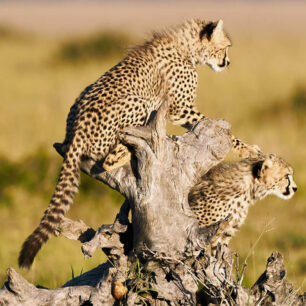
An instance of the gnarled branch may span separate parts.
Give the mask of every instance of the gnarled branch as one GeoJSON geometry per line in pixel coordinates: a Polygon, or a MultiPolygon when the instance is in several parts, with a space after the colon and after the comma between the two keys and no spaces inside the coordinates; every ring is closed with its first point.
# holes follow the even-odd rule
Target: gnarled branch
{"type": "MultiPolygon", "coordinates": [[[[90,256],[101,247],[108,257],[109,261],[69,281],[61,288],[53,290],[37,288],[26,281],[12,268],[8,268],[8,280],[0,291],[0,304],[11,305],[29,304],[34,305],[85,305],[86,303],[94,305],[115,305],[115,298],[124,300],[127,305],[134,305],[136,301],[144,300],[154,305],[220,305],[245,305],[249,304],[272,305],[290,304],[302,306],[306,299],[305,295],[298,295],[285,279],[285,270],[282,257],[279,253],[274,252],[268,260],[266,270],[251,289],[243,288],[233,274],[233,257],[231,251],[225,247],[220,248],[214,258],[207,250],[207,245],[217,231],[222,229],[230,217],[207,228],[199,229],[196,217],[191,210],[188,203],[188,192],[201,175],[224,159],[231,147],[231,136],[229,124],[223,120],[205,119],[194,125],[192,129],[180,137],[167,136],[165,130],[166,104],[155,114],[147,127],[131,127],[121,132],[120,139],[131,151],[133,156],[131,162],[117,169],[105,173],[101,163],[88,159],[82,159],[81,170],[123,194],[127,198],[113,224],[103,225],[96,231],[82,221],[72,221],[65,218],[56,232],[70,239],[79,240],[82,244],[82,250],[85,256],[90,256]],[[128,217],[131,210],[131,223],[128,217]],[[129,290],[125,296],[125,287],[129,290]]],[[[61,145],[57,144],[56,149],[62,156],[61,145]]]]}

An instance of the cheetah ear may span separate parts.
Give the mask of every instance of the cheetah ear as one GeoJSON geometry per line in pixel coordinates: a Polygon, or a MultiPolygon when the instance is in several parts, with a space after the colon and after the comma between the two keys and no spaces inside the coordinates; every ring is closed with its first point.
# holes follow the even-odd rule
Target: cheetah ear
{"type": "Polygon", "coordinates": [[[204,26],[200,33],[200,37],[201,41],[205,36],[207,39],[207,40],[218,39],[223,32],[223,20],[220,19],[219,21],[215,22],[210,22],[204,26]]]}
{"type": "Polygon", "coordinates": [[[275,156],[276,155],[270,154],[263,162],[261,171],[262,175],[267,169],[272,167],[275,156]]]}
{"type": "Polygon", "coordinates": [[[214,33],[221,32],[223,32],[223,21],[221,18],[217,23],[215,28],[214,33]]]}
{"type": "Polygon", "coordinates": [[[268,160],[269,159],[272,161],[276,159],[276,155],[274,154],[269,154],[268,156],[268,160]]]}
{"type": "Polygon", "coordinates": [[[213,22],[210,22],[208,23],[204,26],[200,32],[200,40],[204,40],[202,39],[205,38],[210,41],[213,34],[213,32],[214,32],[217,25],[217,24],[213,22]]]}
{"type": "Polygon", "coordinates": [[[271,167],[272,167],[273,163],[273,159],[269,158],[271,157],[269,155],[265,160],[261,160],[256,162],[253,164],[252,173],[255,179],[256,178],[261,178],[264,174],[267,169],[271,167]]]}
{"type": "Polygon", "coordinates": [[[257,161],[257,162],[253,164],[252,171],[253,176],[254,178],[258,178],[259,179],[261,177],[263,166],[264,161],[262,159],[261,161],[257,161]]]}
{"type": "Polygon", "coordinates": [[[272,167],[276,156],[273,154],[268,154],[270,155],[266,156],[264,160],[257,161],[257,162],[253,164],[252,173],[254,177],[255,178],[262,178],[264,174],[267,169],[272,167]]]}
{"type": "Polygon", "coordinates": [[[217,42],[223,38],[224,37],[223,28],[223,20],[220,19],[216,24],[215,28],[212,34],[211,39],[212,40],[216,42],[217,42]]]}

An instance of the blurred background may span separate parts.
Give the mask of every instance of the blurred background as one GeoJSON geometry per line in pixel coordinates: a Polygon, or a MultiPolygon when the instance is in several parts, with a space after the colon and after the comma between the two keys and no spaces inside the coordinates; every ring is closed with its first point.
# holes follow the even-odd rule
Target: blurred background
{"type": "MultiPolygon", "coordinates": [[[[78,242],[52,237],[38,255],[31,271],[20,271],[17,267],[18,254],[23,241],[39,222],[53,192],[62,160],[52,148],[52,143],[64,140],[65,121],[70,107],[80,92],[121,59],[127,48],[150,37],[151,31],[161,29],[168,25],[175,25],[193,16],[213,21],[222,18],[234,44],[230,51],[231,66],[224,73],[214,73],[207,67],[199,67],[199,85],[196,104],[206,116],[226,118],[232,125],[234,134],[249,143],[258,144],[265,152],[276,153],[289,162],[296,170],[295,177],[299,190],[292,200],[286,201],[270,196],[250,209],[246,223],[231,243],[231,248],[239,254],[241,263],[246,259],[248,264],[244,284],[251,285],[265,268],[266,260],[273,250],[278,250],[284,255],[289,279],[298,290],[306,290],[306,192],[305,188],[306,170],[306,3],[301,1],[118,1],[44,1],[31,2],[0,1],[0,226],[0,287],[6,278],[5,269],[11,265],[31,282],[52,288],[60,286],[73,276],[77,276],[101,263],[106,258],[98,251],[92,259],[84,260],[78,242]]],[[[94,228],[112,222],[123,200],[122,196],[103,185],[83,175],[80,191],[68,215],[72,219],[81,219],[94,228]]],[[[169,133],[183,133],[182,129],[169,125],[169,133]]]]}

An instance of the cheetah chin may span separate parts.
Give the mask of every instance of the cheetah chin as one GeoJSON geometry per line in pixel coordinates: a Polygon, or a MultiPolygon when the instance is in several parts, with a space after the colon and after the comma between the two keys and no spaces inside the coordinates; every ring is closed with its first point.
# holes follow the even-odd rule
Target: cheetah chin
{"type": "Polygon", "coordinates": [[[217,72],[221,72],[225,70],[226,66],[222,67],[221,67],[218,65],[214,63],[210,63],[208,62],[206,63],[208,67],[209,66],[213,71],[217,72]]]}

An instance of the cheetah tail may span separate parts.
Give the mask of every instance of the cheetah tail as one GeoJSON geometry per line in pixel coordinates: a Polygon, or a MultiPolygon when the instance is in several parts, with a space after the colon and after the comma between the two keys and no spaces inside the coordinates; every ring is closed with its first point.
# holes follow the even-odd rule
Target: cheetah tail
{"type": "Polygon", "coordinates": [[[29,237],[24,241],[18,260],[20,268],[30,268],[36,255],[42,246],[56,230],[60,223],[64,215],[69,209],[70,205],[73,201],[74,196],[78,189],[80,181],[80,170],[81,152],[76,149],[72,143],[67,153],[61,169],[55,191],[51,199],[50,203],[41,220],[39,225],[29,237]]]}

